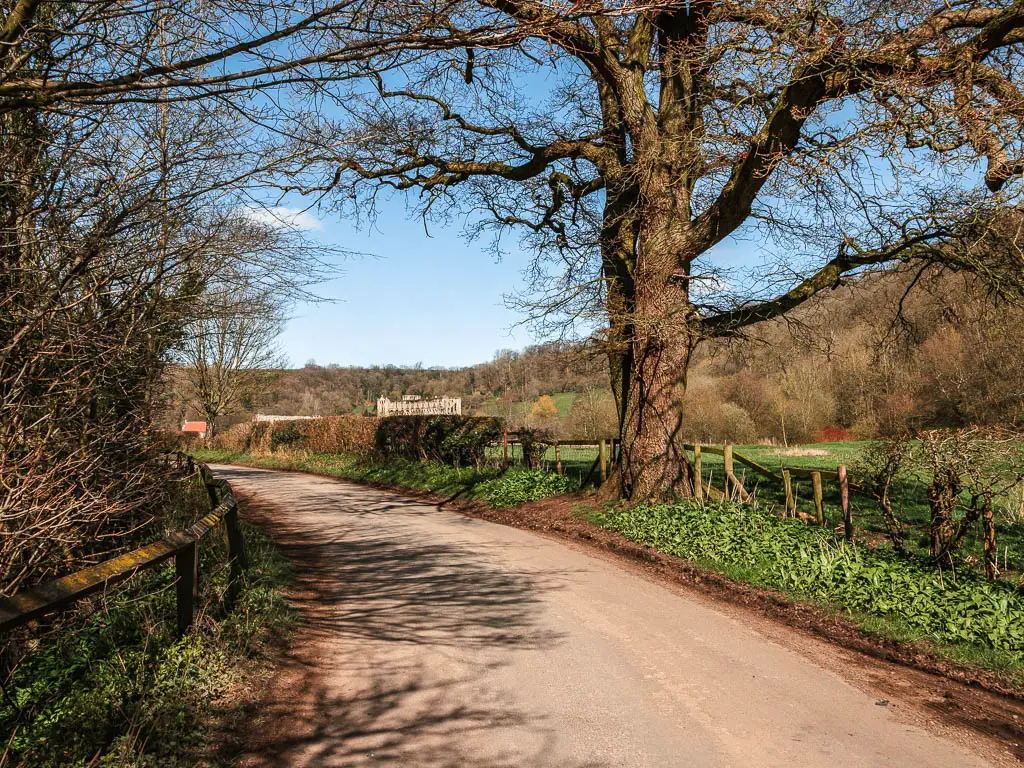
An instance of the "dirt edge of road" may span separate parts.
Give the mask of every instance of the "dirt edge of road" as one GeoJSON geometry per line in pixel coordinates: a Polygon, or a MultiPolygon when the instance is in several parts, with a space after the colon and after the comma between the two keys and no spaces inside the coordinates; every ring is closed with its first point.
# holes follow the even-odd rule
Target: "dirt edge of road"
{"type": "MultiPolygon", "coordinates": [[[[772,640],[814,659],[857,687],[879,695],[879,706],[886,706],[888,694],[918,709],[916,720],[967,731],[987,741],[993,757],[1012,755],[1017,761],[1024,762],[1024,690],[996,674],[955,664],[924,649],[871,636],[849,621],[816,606],[789,601],[783,594],[743,584],[641,545],[587,521],[577,511],[587,500],[574,496],[550,498],[514,508],[495,510],[479,502],[379,484],[353,481],[315,473],[292,471],[338,482],[362,485],[421,501],[471,517],[535,532],[564,542],[576,548],[610,558],[646,578],[757,623],[759,630],[772,640]]],[[[273,524],[265,514],[257,514],[254,522],[273,531],[273,524]]]]}

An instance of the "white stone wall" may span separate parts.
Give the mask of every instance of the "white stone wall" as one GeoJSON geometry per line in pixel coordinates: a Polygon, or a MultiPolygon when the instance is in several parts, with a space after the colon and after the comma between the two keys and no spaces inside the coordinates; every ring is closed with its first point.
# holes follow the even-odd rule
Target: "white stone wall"
{"type": "Polygon", "coordinates": [[[381,417],[392,416],[421,415],[461,415],[461,398],[444,397],[431,400],[414,400],[392,401],[382,396],[377,402],[377,415],[381,417]]]}

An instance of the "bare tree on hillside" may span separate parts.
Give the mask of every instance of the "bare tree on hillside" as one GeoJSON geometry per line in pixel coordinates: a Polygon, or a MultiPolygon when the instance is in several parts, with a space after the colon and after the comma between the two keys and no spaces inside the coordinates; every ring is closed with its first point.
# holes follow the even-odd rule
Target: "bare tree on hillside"
{"type": "Polygon", "coordinates": [[[570,438],[589,440],[597,440],[613,437],[617,429],[617,421],[614,401],[609,390],[590,388],[578,394],[568,415],[567,433],[570,438]]]}
{"type": "Polygon", "coordinates": [[[217,419],[251,401],[284,364],[276,342],[285,322],[284,312],[274,296],[246,291],[235,291],[216,315],[199,320],[187,329],[181,353],[186,385],[185,401],[205,416],[207,424],[207,440],[215,437],[217,419]]]}
{"type": "Polygon", "coordinates": [[[472,232],[518,230],[539,255],[531,273],[538,291],[526,302],[542,318],[602,318],[622,425],[623,462],[617,490],[636,499],[689,492],[692,480],[682,450],[681,400],[692,353],[702,339],[735,335],[751,324],[777,317],[869,267],[939,263],[983,272],[1000,291],[1011,292],[1019,285],[1022,258],[1016,235],[997,258],[972,247],[987,237],[994,209],[1018,201],[1024,158],[1024,98],[1017,86],[1024,38],[1024,8],[995,2],[835,3],[811,0],[794,5],[773,0],[615,0],[450,0],[361,6],[351,14],[371,34],[390,37],[386,54],[368,57],[362,82],[323,89],[336,97],[337,113],[318,108],[303,115],[305,148],[326,172],[304,188],[370,206],[383,190],[412,190],[424,216],[469,212],[472,232]],[[780,259],[725,275],[714,259],[729,237],[764,231],[780,259]]]}

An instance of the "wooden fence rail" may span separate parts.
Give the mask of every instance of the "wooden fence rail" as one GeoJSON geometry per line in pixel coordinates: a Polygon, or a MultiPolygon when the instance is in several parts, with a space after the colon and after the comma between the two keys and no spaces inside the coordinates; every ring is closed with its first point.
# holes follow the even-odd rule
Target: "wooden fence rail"
{"type": "MultiPolygon", "coordinates": [[[[798,517],[797,497],[794,479],[811,480],[814,514],[803,516],[821,525],[825,525],[824,482],[828,481],[838,486],[846,540],[852,542],[854,531],[850,506],[850,493],[865,491],[849,481],[845,466],[839,465],[835,470],[798,467],[783,467],[775,471],[734,450],[732,444],[712,445],[691,443],[681,446],[692,455],[692,467],[695,480],[693,490],[698,499],[709,498],[715,500],[736,498],[747,503],[754,497],[736,474],[736,466],[741,465],[770,480],[781,485],[784,496],[784,514],[788,517],[798,517]],[[714,472],[709,482],[703,480],[703,457],[709,455],[722,457],[721,489],[714,486],[714,472]]],[[[596,468],[598,483],[603,483],[609,475],[610,466],[617,463],[620,441],[611,438],[604,440],[553,440],[543,444],[554,449],[554,470],[561,475],[564,467],[564,449],[571,447],[596,448],[596,468]]],[[[503,464],[507,466],[510,461],[510,447],[523,442],[523,436],[517,431],[504,431],[501,444],[503,464]]]]}
{"type": "MultiPolygon", "coordinates": [[[[228,608],[232,607],[237,596],[245,563],[245,555],[236,502],[229,483],[224,480],[215,480],[207,466],[199,462],[198,469],[211,503],[211,512],[185,530],[172,532],[159,541],[39,586],[23,590],[8,598],[0,598],[0,633],[5,633],[51,613],[67,608],[88,595],[106,590],[142,571],[153,568],[170,559],[175,559],[177,607],[177,631],[182,635],[187,633],[192,624],[198,590],[198,542],[222,522],[226,529],[229,567],[228,608]]],[[[191,471],[196,465],[191,458],[180,454],[175,458],[179,466],[186,464],[191,471]]]]}

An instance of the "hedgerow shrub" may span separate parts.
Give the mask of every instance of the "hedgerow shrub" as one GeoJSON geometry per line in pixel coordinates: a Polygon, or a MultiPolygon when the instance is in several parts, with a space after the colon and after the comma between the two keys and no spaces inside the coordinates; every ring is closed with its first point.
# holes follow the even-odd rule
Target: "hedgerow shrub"
{"type": "Polygon", "coordinates": [[[926,563],[898,555],[888,548],[871,549],[848,545],[828,531],[793,520],[782,520],[757,508],[727,503],[703,505],[692,502],[669,505],[643,506],[597,514],[594,521],[629,538],[675,556],[740,572],[746,581],[840,606],[851,611],[893,619],[920,635],[948,644],[962,644],[1008,652],[1019,660],[1024,660],[1024,593],[1005,582],[988,583],[968,574],[941,573],[926,563]]]}
{"type": "Polygon", "coordinates": [[[502,433],[502,423],[498,418],[459,416],[396,416],[379,419],[375,436],[375,451],[382,459],[394,459],[399,458],[424,461],[436,461],[457,466],[480,466],[484,463],[487,446],[500,440],[502,433]]]}
{"type": "Polygon", "coordinates": [[[553,445],[554,440],[549,431],[541,429],[524,429],[519,429],[517,434],[519,438],[525,467],[532,470],[539,468],[549,446],[553,445]]]}
{"type": "Polygon", "coordinates": [[[359,416],[346,415],[304,420],[245,422],[234,426],[214,439],[213,448],[256,454],[284,451],[306,451],[314,453],[338,453],[367,454],[373,451],[376,419],[359,416]]]}
{"type": "Polygon", "coordinates": [[[835,426],[831,426],[822,429],[817,432],[815,436],[815,442],[846,442],[855,439],[850,431],[842,427],[835,426]]]}
{"type": "Polygon", "coordinates": [[[273,422],[251,422],[251,426],[246,435],[243,447],[244,451],[256,454],[272,452],[272,439],[273,422]]]}
{"type": "Polygon", "coordinates": [[[377,419],[353,415],[327,417],[297,422],[303,432],[302,449],[315,453],[338,453],[367,454],[373,451],[377,419]]]}
{"type": "Polygon", "coordinates": [[[212,441],[212,447],[216,449],[223,450],[238,451],[245,450],[249,435],[254,422],[243,422],[235,425],[220,433],[216,434],[212,441]]]}
{"type": "Polygon", "coordinates": [[[276,452],[282,449],[288,449],[301,448],[301,444],[303,440],[302,428],[299,426],[302,422],[275,422],[270,432],[270,447],[272,452],[276,452]]]}

